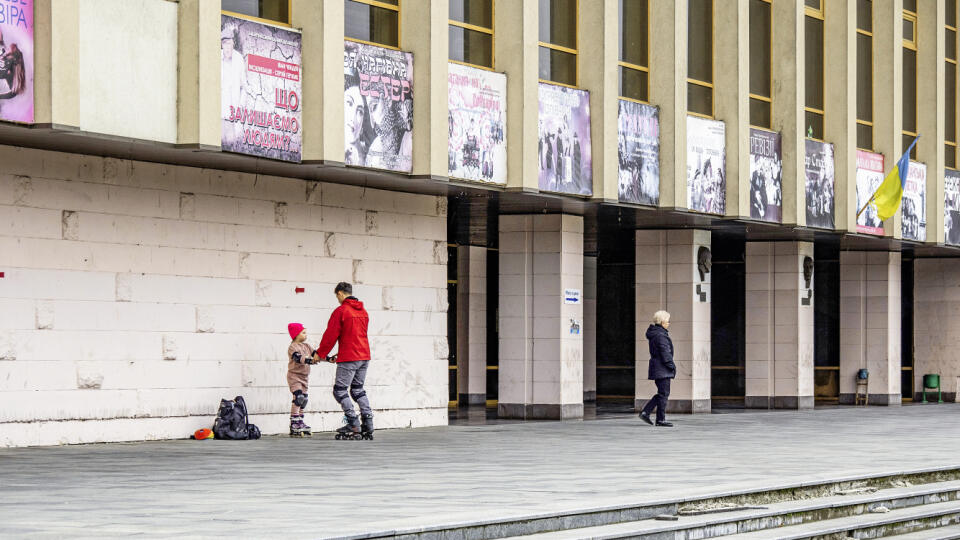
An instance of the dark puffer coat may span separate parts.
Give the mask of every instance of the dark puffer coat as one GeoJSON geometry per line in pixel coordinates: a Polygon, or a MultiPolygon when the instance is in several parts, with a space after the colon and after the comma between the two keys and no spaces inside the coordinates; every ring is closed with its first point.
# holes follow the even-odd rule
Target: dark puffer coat
{"type": "Polygon", "coordinates": [[[649,343],[650,357],[648,375],[648,379],[652,380],[668,378],[673,379],[676,375],[676,367],[673,360],[674,348],[667,329],[659,325],[651,324],[647,330],[645,336],[649,343]]]}

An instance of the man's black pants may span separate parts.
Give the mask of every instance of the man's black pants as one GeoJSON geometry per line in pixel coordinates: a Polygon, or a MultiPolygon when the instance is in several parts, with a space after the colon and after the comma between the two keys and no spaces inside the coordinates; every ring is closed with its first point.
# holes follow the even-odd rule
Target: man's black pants
{"type": "Polygon", "coordinates": [[[656,408],[656,421],[661,422],[665,421],[665,415],[667,402],[670,392],[670,378],[663,378],[654,380],[658,391],[648,402],[643,409],[643,412],[648,415],[656,408]]]}

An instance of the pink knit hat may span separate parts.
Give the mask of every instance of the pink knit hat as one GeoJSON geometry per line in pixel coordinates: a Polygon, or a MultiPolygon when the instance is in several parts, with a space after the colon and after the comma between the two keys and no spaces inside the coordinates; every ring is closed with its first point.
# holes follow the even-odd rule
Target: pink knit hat
{"type": "Polygon", "coordinates": [[[289,323],[288,326],[288,332],[290,335],[291,339],[295,339],[304,329],[303,325],[299,323],[289,323]]]}

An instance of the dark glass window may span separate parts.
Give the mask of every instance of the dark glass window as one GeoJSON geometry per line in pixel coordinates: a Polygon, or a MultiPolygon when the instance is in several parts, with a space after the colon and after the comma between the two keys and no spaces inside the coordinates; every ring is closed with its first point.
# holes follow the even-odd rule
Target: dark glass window
{"type": "Polygon", "coordinates": [[[708,116],[713,116],[713,0],[689,0],[688,11],[688,111],[708,116]]]}
{"type": "Polygon", "coordinates": [[[345,17],[344,22],[344,30],[346,38],[393,47],[399,47],[399,7],[398,0],[379,1],[374,5],[366,0],[344,0],[345,17]],[[380,4],[385,4],[390,7],[387,7],[380,4]]]}
{"type": "Polygon", "coordinates": [[[575,86],[578,80],[577,61],[578,37],[577,32],[578,0],[539,0],[539,79],[575,86]]]}
{"type": "Polygon", "coordinates": [[[772,75],[771,52],[771,3],[765,0],[751,0],[749,16],[750,64],[750,124],[755,126],[768,128],[772,126],[771,119],[772,98],[771,89],[772,75]]]}
{"type": "Polygon", "coordinates": [[[285,24],[289,24],[290,20],[289,15],[289,0],[221,0],[221,10],[269,20],[285,24]]]}
{"type": "Polygon", "coordinates": [[[649,36],[648,29],[649,23],[648,0],[619,0],[618,9],[619,69],[619,96],[642,101],[649,101],[648,90],[649,66],[648,60],[649,36]]]}
{"type": "Polygon", "coordinates": [[[449,0],[449,59],[492,69],[494,61],[493,6],[493,0],[449,0]]]}

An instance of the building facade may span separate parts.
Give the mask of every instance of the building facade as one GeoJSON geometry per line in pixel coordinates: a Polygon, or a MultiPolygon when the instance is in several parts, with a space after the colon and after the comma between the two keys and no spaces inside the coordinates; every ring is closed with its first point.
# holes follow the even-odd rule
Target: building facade
{"type": "MultiPolygon", "coordinates": [[[[210,422],[221,399],[243,394],[264,434],[285,432],[290,396],[285,384],[287,322],[303,322],[316,343],[335,304],[333,284],[350,280],[371,314],[373,362],[367,388],[382,428],[446,424],[450,406],[487,405],[508,418],[579,418],[592,400],[644,403],[655,390],[646,377],[646,328],[657,309],[670,311],[678,372],[670,402],[674,411],[699,413],[725,406],[798,409],[853,401],[863,391],[873,406],[922,399],[924,374],[939,374],[945,400],[957,399],[960,363],[953,355],[960,326],[960,175],[957,154],[957,2],[926,0],[529,0],[21,0],[0,3],[0,334],[0,446],[16,446],[183,437],[210,422]],[[869,197],[914,140],[900,212],[881,222],[869,197]]],[[[342,416],[331,394],[333,370],[314,366],[307,417],[317,431],[337,428],[342,416]]]]}

